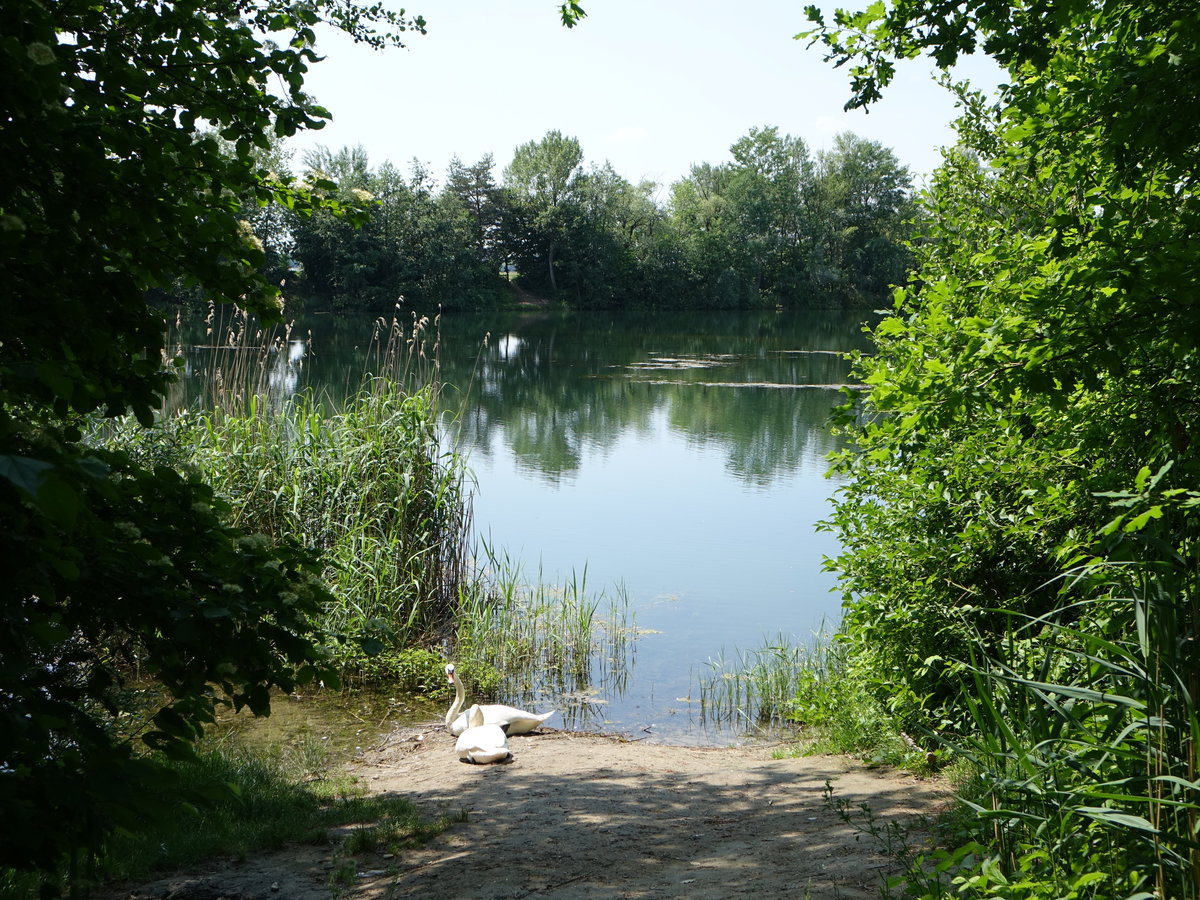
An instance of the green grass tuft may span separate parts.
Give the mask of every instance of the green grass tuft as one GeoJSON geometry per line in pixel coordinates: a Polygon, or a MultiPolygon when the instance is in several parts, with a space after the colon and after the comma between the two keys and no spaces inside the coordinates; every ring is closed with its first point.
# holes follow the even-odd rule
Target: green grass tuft
{"type": "Polygon", "coordinates": [[[393,796],[367,796],[360,784],[307,753],[283,750],[253,753],[239,748],[205,752],[192,762],[169,762],[177,812],[138,831],[119,830],[86,866],[87,875],[81,877],[79,864],[56,879],[0,872],[0,897],[4,900],[32,900],[44,890],[60,890],[69,882],[75,893],[91,885],[151,878],[158,873],[180,870],[209,859],[225,857],[240,859],[296,843],[327,845],[331,857],[384,847],[393,852],[423,843],[460,819],[446,816],[427,821],[412,803],[393,796]],[[335,831],[353,825],[344,838],[335,838],[335,831]]]}

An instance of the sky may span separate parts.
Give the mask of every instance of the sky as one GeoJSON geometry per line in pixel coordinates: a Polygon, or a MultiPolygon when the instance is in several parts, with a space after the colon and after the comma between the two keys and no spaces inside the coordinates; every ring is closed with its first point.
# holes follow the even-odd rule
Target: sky
{"type": "MultiPolygon", "coordinates": [[[[588,17],[572,30],[562,26],[556,0],[413,0],[407,12],[426,17],[427,35],[412,33],[405,49],[374,51],[333,31],[320,33],[316,49],[327,58],[309,70],[305,89],[334,115],[325,129],[298,136],[289,143],[299,159],[307,148],[363,146],[373,166],[389,160],[406,173],[415,158],[441,183],[453,155],[469,165],[492,153],[497,181],[518,146],[557,130],[580,141],[586,164],[607,162],[630,182],[653,181],[662,186],[661,197],[696,164],[729,162],[729,146],[755,127],[777,126],[782,133],[803,138],[813,152],[830,147],[835,134],[847,130],[891,148],[919,184],[938,164],[940,147],[953,144],[954,97],[932,80],[933,66],[923,61],[900,63],[894,84],[869,112],[842,110],[850,94],[848,73],[823,61],[820,48],[793,37],[808,28],[801,0],[689,0],[583,0],[588,17]]],[[[971,61],[961,70],[977,87],[992,88],[999,71],[986,60],[971,61]]]]}

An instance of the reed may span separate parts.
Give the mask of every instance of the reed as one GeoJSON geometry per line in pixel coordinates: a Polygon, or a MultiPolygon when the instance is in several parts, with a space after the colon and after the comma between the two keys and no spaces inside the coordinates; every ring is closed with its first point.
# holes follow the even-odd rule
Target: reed
{"type": "MultiPolygon", "coordinates": [[[[148,459],[199,472],[230,505],[235,524],[275,540],[290,540],[320,550],[325,563],[324,579],[337,600],[325,612],[324,624],[348,678],[388,682],[395,677],[413,681],[411,649],[450,644],[457,659],[475,673],[475,688],[502,690],[509,698],[531,698],[547,692],[586,693],[598,682],[619,690],[634,634],[627,597],[620,586],[611,596],[589,591],[586,569],[554,587],[543,583],[542,573],[530,584],[510,558],[484,545],[477,561],[466,550],[472,532],[468,470],[451,443],[454,414],[447,414],[439,376],[437,322],[414,317],[406,329],[398,319],[375,321],[361,382],[338,403],[305,391],[292,395],[290,331],[269,336],[271,344],[252,348],[251,336],[263,334],[236,312],[230,322],[206,322],[206,336],[223,335],[221,343],[205,348],[201,366],[207,386],[150,434],[129,426],[110,428],[104,437],[148,459]]],[[[428,684],[433,669],[422,661],[416,680],[428,684]]]]}
{"type": "MultiPolygon", "coordinates": [[[[266,345],[252,346],[250,335],[262,336],[238,313],[223,327],[224,341],[202,349],[205,388],[189,405],[161,419],[158,428],[148,433],[129,426],[109,426],[97,439],[120,444],[141,457],[198,472],[230,506],[233,522],[248,531],[318,549],[325,563],[324,579],[336,599],[325,611],[323,624],[350,675],[373,652],[432,643],[451,626],[459,595],[470,575],[465,549],[471,527],[464,460],[445,445],[436,358],[436,324],[415,317],[407,331],[398,320],[376,322],[361,385],[337,405],[279,380],[295,368],[286,337],[272,336],[266,345]]],[[[209,333],[223,328],[210,322],[209,333]]]]}
{"type": "Polygon", "coordinates": [[[752,650],[738,650],[732,660],[723,654],[708,661],[708,671],[698,677],[700,722],[740,723],[745,730],[798,735],[798,742],[776,753],[780,756],[826,753],[855,755],[873,764],[895,765],[926,772],[938,763],[933,752],[899,730],[893,718],[867,687],[867,682],[855,668],[848,646],[822,627],[805,643],[781,634],[752,650]]]}
{"type": "Polygon", "coordinates": [[[964,793],[965,802],[988,831],[971,836],[989,849],[953,878],[957,896],[1036,897],[1166,897],[1190,900],[1200,896],[1200,785],[1197,781],[1196,748],[1200,735],[1193,642],[1194,603],[1151,568],[1138,567],[1121,574],[1133,592],[1086,600],[1052,619],[1030,619],[1014,625],[1005,657],[977,661],[972,667],[977,690],[966,699],[976,727],[970,737],[948,742],[977,768],[978,776],[964,793]]]}
{"type": "Polygon", "coordinates": [[[618,584],[612,593],[594,592],[588,587],[586,567],[581,573],[573,572],[558,585],[549,585],[540,569],[535,579],[526,580],[519,565],[506,555],[484,546],[481,574],[460,596],[453,644],[456,657],[475,661],[500,673],[495,689],[518,702],[539,703],[550,695],[564,700],[564,719],[586,718],[587,698],[596,692],[621,693],[636,647],[636,630],[626,591],[618,584]]]}
{"type": "MultiPolygon", "coordinates": [[[[326,627],[359,646],[375,640],[398,647],[432,640],[451,618],[460,588],[468,576],[464,545],[470,524],[462,458],[441,446],[438,431],[438,389],[436,384],[405,384],[422,368],[392,348],[384,358],[385,374],[368,375],[359,391],[334,412],[305,394],[289,402],[279,415],[272,415],[252,397],[245,415],[217,407],[192,419],[186,427],[193,447],[193,459],[220,494],[231,501],[237,524],[276,539],[293,539],[322,551],[326,564],[325,579],[338,601],[326,611],[326,627]]],[[[421,343],[405,342],[412,355],[424,352],[421,343]]]]}
{"type": "Polygon", "coordinates": [[[745,722],[749,727],[784,723],[793,709],[793,701],[801,683],[800,672],[810,662],[809,649],[781,634],[772,641],[766,641],[760,648],[749,650],[737,649],[735,658],[729,660],[723,653],[708,661],[709,671],[699,682],[699,707],[702,721],[745,722]]]}

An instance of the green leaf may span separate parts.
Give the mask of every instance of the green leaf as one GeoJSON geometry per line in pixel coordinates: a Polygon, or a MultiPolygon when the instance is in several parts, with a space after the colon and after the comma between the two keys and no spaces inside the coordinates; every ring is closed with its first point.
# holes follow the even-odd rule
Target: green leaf
{"type": "Polygon", "coordinates": [[[1151,834],[1160,834],[1159,830],[1143,817],[1126,813],[1119,812],[1100,807],[1077,807],[1074,811],[1095,820],[1107,824],[1117,825],[1124,827],[1151,834]]]}
{"type": "Polygon", "coordinates": [[[7,455],[0,455],[0,476],[6,479],[25,495],[32,497],[36,495],[44,483],[47,476],[54,468],[52,464],[44,461],[21,456],[7,455]]]}

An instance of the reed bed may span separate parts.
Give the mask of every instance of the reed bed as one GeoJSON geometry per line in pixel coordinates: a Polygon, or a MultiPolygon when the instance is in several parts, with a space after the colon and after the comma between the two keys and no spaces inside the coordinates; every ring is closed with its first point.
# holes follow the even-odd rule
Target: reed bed
{"type": "Polygon", "coordinates": [[[975,725],[970,737],[945,742],[974,766],[977,775],[962,793],[972,814],[972,838],[955,851],[920,860],[911,880],[920,897],[1166,898],[1188,900],[1200,897],[1200,784],[1197,777],[1197,744],[1200,740],[1194,624],[1197,610],[1193,592],[1141,565],[1122,574],[1131,590],[1081,602],[1055,617],[1015,621],[1004,657],[976,661],[972,666],[977,690],[967,700],[975,725]]]}
{"type": "Polygon", "coordinates": [[[699,678],[699,704],[701,721],[743,722],[748,728],[782,724],[790,718],[805,666],[815,669],[814,650],[797,643],[791,638],[781,634],[756,649],[737,649],[732,659],[722,653],[708,662],[709,671],[699,678]]]}
{"type": "MultiPolygon", "coordinates": [[[[597,679],[607,682],[625,675],[632,632],[627,599],[620,589],[612,598],[589,592],[585,572],[558,587],[526,582],[513,562],[485,547],[479,565],[467,551],[472,531],[469,473],[451,438],[456,415],[446,412],[439,376],[438,319],[377,319],[366,351],[362,379],[336,401],[302,386],[311,347],[288,327],[264,331],[237,310],[221,320],[214,311],[204,323],[203,343],[187,357],[185,382],[156,429],[145,433],[131,423],[107,426],[96,438],[120,445],[148,460],[198,472],[230,506],[235,524],[276,541],[290,540],[321,551],[325,581],[336,600],[325,612],[324,626],[350,680],[389,681],[392,677],[431,686],[443,681],[437,655],[419,648],[445,648],[477,675],[477,686],[516,698],[552,691],[585,691],[597,679]]],[[[188,345],[177,326],[176,356],[188,345]]]]}
{"type": "Polygon", "coordinates": [[[537,703],[553,696],[564,708],[564,719],[584,717],[588,698],[596,691],[619,694],[624,688],[636,646],[636,629],[625,589],[619,584],[612,593],[590,591],[585,567],[582,573],[572,573],[558,585],[549,585],[540,570],[532,581],[527,581],[518,565],[506,556],[484,547],[485,573],[460,599],[453,650],[458,657],[479,660],[500,674],[494,690],[520,703],[537,703]]]}
{"type": "Polygon", "coordinates": [[[733,659],[722,655],[708,661],[708,670],[697,678],[700,722],[740,723],[745,730],[799,735],[801,743],[781,754],[831,753],[856,755],[876,764],[900,765],[917,770],[926,770],[933,764],[929,750],[898,730],[891,715],[868,691],[865,680],[855,669],[847,646],[822,626],[806,643],[781,634],[753,650],[737,650],[733,659]]]}
{"type": "Polygon", "coordinates": [[[234,376],[225,376],[203,412],[177,418],[177,427],[192,449],[191,462],[232,506],[235,524],[277,540],[292,539],[322,552],[326,580],[337,600],[325,613],[325,628],[338,638],[348,656],[357,648],[401,647],[431,640],[452,616],[460,587],[468,577],[464,542],[470,526],[462,460],[451,450],[443,450],[438,434],[439,388],[427,348],[429,322],[416,319],[407,333],[398,320],[376,322],[368,371],[359,387],[335,409],[306,392],[278,400],[271,381],[279,373],[280,345],[260,353],[258,365],[238,370],[249,354],[237,352],[229,357],[234,376]]]}

